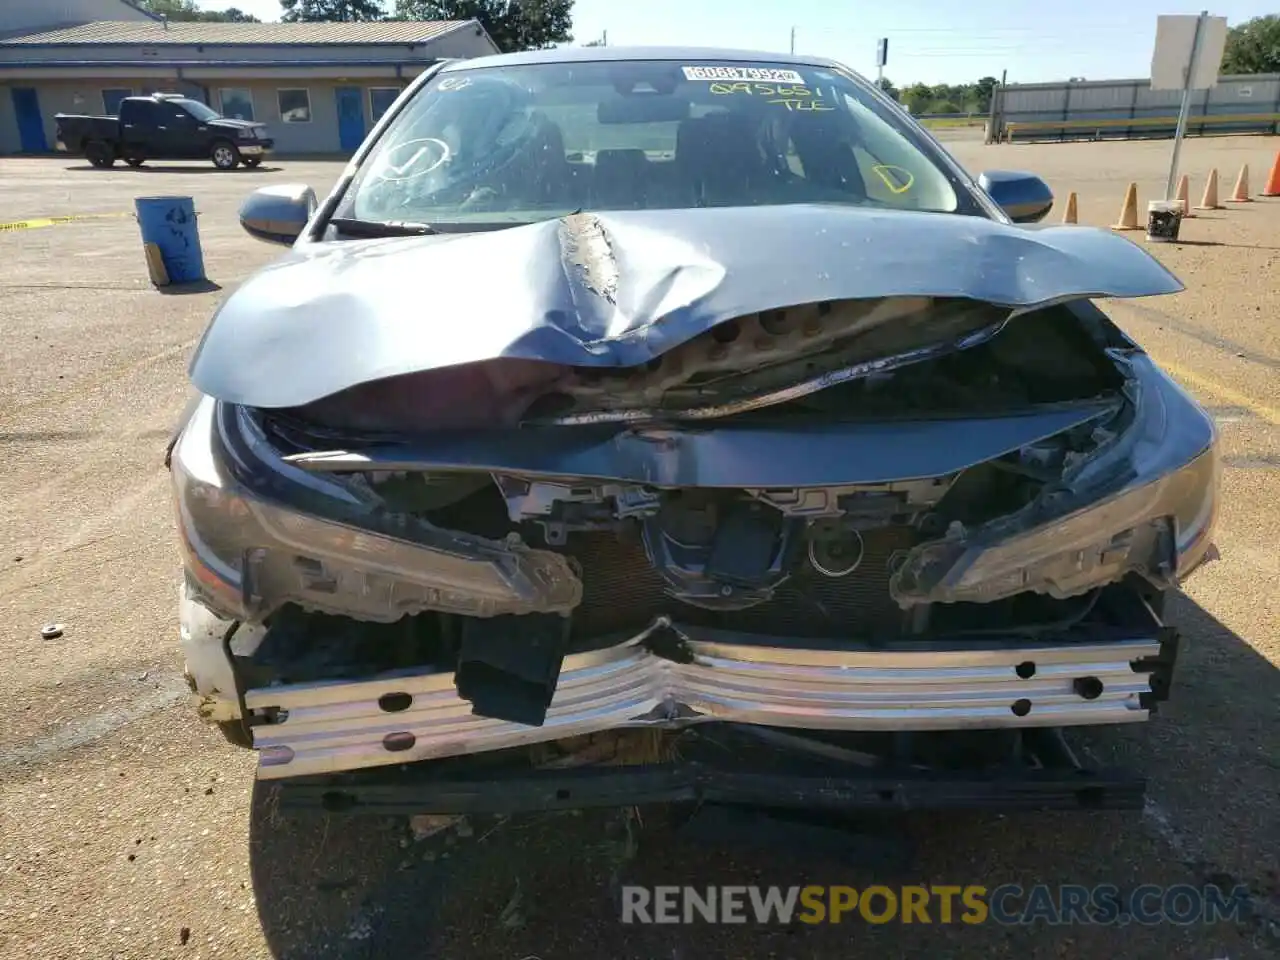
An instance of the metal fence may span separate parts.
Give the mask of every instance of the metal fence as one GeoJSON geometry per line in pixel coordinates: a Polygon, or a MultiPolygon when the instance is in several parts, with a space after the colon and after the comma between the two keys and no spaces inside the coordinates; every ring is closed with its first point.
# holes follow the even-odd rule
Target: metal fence
{"type": "MultiPolygon", "coordinates": [[[[1010,139],[1010,130],[1017,139],[1051,140],[1092,139],[1109,136],[1124,138],[1159,138],[1172,137],[1182,96],[1180,91],[1151,90],[1148,78],[1007,85],[994,91],[987,135],[988,142],[1010,139]]],[[[1275,132],[1280,118],[1280,74],[1221,76],[1216,88],[1192,93],[1189,132],[1275,132]]]]}

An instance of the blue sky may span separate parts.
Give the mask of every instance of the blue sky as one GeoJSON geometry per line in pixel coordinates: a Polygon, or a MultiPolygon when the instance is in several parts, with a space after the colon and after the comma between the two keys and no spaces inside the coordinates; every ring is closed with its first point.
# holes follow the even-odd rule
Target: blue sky
{"type": "MultiPolygon", "coordinates": [[[[896,83],[966,82],[1007,69],[1010,83],[1065,79],[1074,76],[1096,79],[1144,76],[1148,74],[1157,14],[1198,13],[1202,6],[1169,0],[1075,0],[1071,3],[1043,5],[1026,0],[889,0],[880,4],[839,0],[683,0],[575,0],[574,32],[577,43],[596,39],[607,29],[609,45],[648,44],[711,45],[749,49],[788,50],[792,26],[796,27],[796,51],[835,58],[868,75],[875,74],[875,43],[882,35],[891,39],[886,75],[896,83]]],[[[1209,10],[1233,25],[1254,16],[1275,12],[1276,0],[1227,0],[1209,10]]],[[[234,5],[265,19],[278,19],[279,0],[197,0],[203,8],[218,9],[234,5]]]]}

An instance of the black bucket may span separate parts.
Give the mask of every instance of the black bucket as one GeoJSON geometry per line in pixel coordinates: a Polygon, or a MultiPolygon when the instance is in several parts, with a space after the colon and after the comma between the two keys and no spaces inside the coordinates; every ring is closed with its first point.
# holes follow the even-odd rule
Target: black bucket
{"type": "Polygon", "coordinates": [[[1148,207],[1147,239],[1156,242],[1177,242],[1183,213],[1181,201],[1150,201],[1148,207]]]}

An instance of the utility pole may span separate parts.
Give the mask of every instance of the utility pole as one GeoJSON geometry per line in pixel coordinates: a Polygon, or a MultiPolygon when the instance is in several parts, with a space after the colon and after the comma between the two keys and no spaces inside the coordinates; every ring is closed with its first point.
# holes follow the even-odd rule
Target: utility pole
{"type": "Polygon", "coordinates": [[[796,28],[794,25],[791,29],[790,40],[790,51],[793,56],[795,54],[796,32],[796,28]]]}
{"type": "Polygon", "coordinates": [[[1208,10],[1201,12],[1195,24],[1192,46],[1187,67],[1185,71],[1180,108],[1174,138],[1170,169],[1167,181],[1165,200],[1174,201],[1181,146],[1188,120],[1194,84],[1202,47],[1207,31],[1206,27],[1209,17],[1208,10]]]}
{"type": "Polygon", "coordinates": [[[999,83],[992,89],[989,106],[989,113],[985,143],[989,144],[1002,142],[1002,136],[1000,128],[1003,112],[1002,98],[1007,79],[1007,69],[1003,69],[999,83]]]}

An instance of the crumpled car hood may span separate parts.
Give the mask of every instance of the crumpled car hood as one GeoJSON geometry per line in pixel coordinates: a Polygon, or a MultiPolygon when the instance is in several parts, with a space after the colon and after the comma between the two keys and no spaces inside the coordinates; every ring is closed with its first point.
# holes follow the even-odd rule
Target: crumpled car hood
{"type": "Polygon", "coordinates": [[[298,407],[357,385],[399,375],[504,357],[589,367],[641,365],[724,321],[751,313],[828,300],[915,296],[971,298],[1017,309],[1094,296],[1133,297],[1179,292],[1182,283],[1141,248],[1109,232],[1075,226],[1024,227],[968,216],[817,205],[586,213],[497,231],[304,245],[247,281],[217,312],[191,362],[191,379],[200,392],[225,401],[263,408],[298,407]]]}

